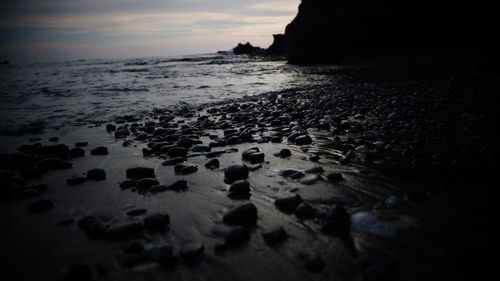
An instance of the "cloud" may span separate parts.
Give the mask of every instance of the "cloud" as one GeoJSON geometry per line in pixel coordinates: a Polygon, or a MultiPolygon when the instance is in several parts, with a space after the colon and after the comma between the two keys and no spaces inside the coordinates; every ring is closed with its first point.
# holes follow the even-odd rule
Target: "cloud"
{"type": "Polygon", "coordinates": [[[127,56],[135,53],[135,46],[141,46],[147,55],[177,54],[182,51],[188,52],[201,51],[207,52],[230,48],[240,41],[249,41],[256,45],[266,47],[272,42],[272,34],[283,32],[285,27],[295,16],[299,0],[290,1],[276,0],[261,1],[239,0],[214,0],[209,2],[198,0],[146,0],[142,1],[124,0],[93,0],[79,1],[57,0],[50,1],[36,0],[3,0],[0,9],[0,41],[3,51],[12,56],[12,50],[17,48],[16,54],[21,50],[35,52],[39,52],[42,60],[49,57],[50,49],[66,58],[72,59],[83,47],[90,56],[101,57],[105,54],[121,54],[127,56]],[[146,44],[162,44],[163,48],[150,47],[146,44]],[[71,51],[60,52],[66,48],[73,49],[75,54],[71,56],[71,51]],[[114,48],[122,51],[113,53],[106,51],[114,48]]]}

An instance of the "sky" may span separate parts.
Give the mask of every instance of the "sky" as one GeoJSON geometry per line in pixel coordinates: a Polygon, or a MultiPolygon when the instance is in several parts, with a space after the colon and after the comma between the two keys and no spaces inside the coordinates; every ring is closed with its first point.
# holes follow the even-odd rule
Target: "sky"
{"type": "Polygon", "coordinates": [[[0,59],[15,62],[59,61],[100,58],[125,58],[209,53],[221,50],[229,50],[239,42],[248,43],[262,47],[268,47],[272,42],[272,34],[283,33],[287,24],[295,17],[300,0],[118,0],[1,0],[0,5],[0,59]]]}

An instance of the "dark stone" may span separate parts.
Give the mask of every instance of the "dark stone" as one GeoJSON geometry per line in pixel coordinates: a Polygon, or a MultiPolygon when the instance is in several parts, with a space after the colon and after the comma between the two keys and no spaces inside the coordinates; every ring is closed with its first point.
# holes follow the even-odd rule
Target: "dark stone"
{"type": "Polygon", "coordinates": [[[75,147],[80,148],[80,147],[84,147],[88,145],[88,142],[76,142],[75,145],[75,147]]]}
{"type": "Polygon", "coordinates": [[[332,172],[334,173],[330,173],[327,177],[330,182],[337,182],[343,179],[343,177],[341,173],[332,172]]]}
{"type": "Polygon", "coordinates": [[[140,190],[149,190],[150,187],[157,185],[159,185],[159,183],[156,179],[152,178],[142,178],[137,182],[137,186],[136,187],[140,190]]]}
{"type": "Polygon", "coordinates": [[[62,160],[58,158],[49,158],[38,161],[34,164],[42,171],[46,171],[63,169],[67,169],[72,168],[72,164],[69,162],[62,160]]]}
{"type": "Polygon", "coordinates": [[[304,172],[307,173],[320,173],[324,172],[324,169],[320,166],[316,166],[305,170],[304,172]]]}
{"type": "Polygon", "coordinates": [[[78,148],[73,148],[69,150],[69,157],[72,158],[83,157],[85,154],[85,150],[77,147],[78,148]]]}
{"type": "Polygon", "coordinates": [[[120,186],[121,189],[127,189],[132,188],[137,186],[137,180],[126,180],[122,182],[121,182],[119,186],[120,186]]]}
{"type": "Polygon", "coordinates": [[[285,169],[287,170],[281,170],[279,173],[279,175],[285,177],[289,177],[294,174],[299,173],[301,172],[295,170],[289,169],[285,169]]]}
{"type": "Polygon", "coordinates": [[[52,210],[54,208],[54,204],[50,200],[42,199],[43,200],[38,200],[30,203],[28,206],[28,211],[33,214],[42,213],[52,210]]]}
{"type": "Polygon", "coordinates": [[[290,157],[292,153],[291,152],[289,149],[281,149],[279,153],[278,152],[277,156],[284,158],[290,157]]]}
{"type": "Polygon", "coordinates": [[[106,126],[106,130],[109,132],[115,131],[116,130],[116,126],[112,124],[107,124],[106,126]]]}
{"type": "Polygon", "coordinates": [[[227,195],[231,198],[236,199],[248,199],[250,196],[250,185],[247,181],[241,180],[235,181],[237,182],[232,183],[229,189],[229,194],[227,195]]]}
{"type": "Polygon", "coordinates": [[[226,213],[223,217],[223,222],[229,224],[240,224],[238,225],[253,224],[257,219],[257,209],[254,204],[250,203],[249,203],[242,205],[235,208],[226,213]]]}
{"type": "Polygon", "coordinates": [[[96,148],[92,150],[91,151],[91,155],[107,155],[108,153],[108,149],[105,147],[101,146],[96,148]]]}
{"type": "Polygon", "coordinates": [[[212,149],[208,146],[200,145],[196,145],[191,148],[191,151],[196,152],[210,152],[211,150],[212,149]]]}
{"type": "Polygon", "coordinates": [[[144,221],[144,226],[146,229],[153,230],[162,230],[166,228],[169,224],[170,222],[170,218],[168,214],[156,213],[154,214],[148,215],[148,216],[144,218],[143,223],[144,221]]]}
{"type": "Polygon", "coordinates": [[[78,221],[78,225],[79,227],[88,237],[93,238],[98,238],[103,237],[106,232],[108,225],[106,224],[100,219],[94,216],[89,216],[83,218],[78,221]]]}
{"type": "Polygon", "coordinates": [[[287,239],[287,234],[283,227],[280,226],[275,228],[261,233],[262,237],[266,243],[270,245],[274,245],[278,244],[282,242],[287,239]]]}
{"type": "Polygon", "coordinates": [[[146,209],[133,209],[135,210],[131,210],[125,213],[129,216],[137,216],[142,215],[148,212],[147,211],[146,209]]]}
{"type": "Polygon", "coordinates": [[[238,44],[234,49],[233,47],[233,51],[236,55],[247,54],[252,55],[263,52],[262,48],[253,46],[248,42],[245,44],[238,43],[238,44]]]}
{"type": "Polygon", "coordinates": [[[336,205],[330,209],[326,215],[326,221],[322,227],[322,231],[327,234],[333,234],[348,231],[351,223],[350,219],[350,215],[342,205],[336,205]]]}
{"type": "Polygon", "coordinates": [[[94,169],[92,169],[87,172],[86,177],[87,180],[92,180],[101,181],[106,179],[106,174],[104,169],[96,168],[94,169]]]}
{"type": "Polygon", "coordinates": [[[297,145],[307,145],[312,143],[312,140],[310,136],[306,135],[302,135],[297,137],[296,137],[293,142],[297,145]]]}
{"type": "Polygon", "coordinates": [[[176,173],[178,174],[185,175],[193,173],[197,171],[199,171],[198,170],[197,166],[183,166],[179,169],[176,169],[176,173]]]}
{"type": "Polygon", "coordinates": [[[309,185],[313,184],[322,178],[319,175],[315,174],[309,174],[305,176],[300,180],[300,183],[307,185],[309,185]]]}
{"type": "Polygon", "coordinates": [[[273,55],[277,55],[284,54],[285,51],[284,46],[285,48],[284,42],[285,44],[285,35],[283,34],[273,34],[273,43],[265,50],[266,54],[273,55]]]}
{"type": "Polygon", "coordinates": [[[168,187],[165,185],[153,185],[155,186],[151,186],[149,190],[152,192],[161,192],[167,190],[168,187]]]}
{"type": "Polygon", "coordinates": [[[162,165],[167,166],[172,165],[176,165],[184,162],[184,158],[182,157],[174,157],[176,158],[169,159],[163,162],[162,165]]]}
{"type": "Polygon", "coordinates": [[[305,175],[305,174],[301,172],[297,172],[292,174],[288,177],[291,179],[300,179],[304,177],[305,175]]]}
{"type": "Polygon", "coordinates": [[[127,178],[137,179],[146,178],[151,178],[155,177],[155,173],[153,168],[139,167],[135,167],[137,168],[131,168],[126,170],[126,174],[127,178]]]}
{"type": "Polygon", "coordinates": [[[281,211],[289,214],[293,213],[296,209],[303,201],[299,194],[296,195],[292,197],[282,198],[277,199],[274,201],[274,205],[281,211]]]}
{"type": "Polygon", "coordinates": [[[300,219],[305,219],[313,217],[316,213],[315,209],[313,207],[306,203],[301,203],[297,208],[295,211],[295,215],[300,219]]]}
{"type": "Polygon", "coordinates": [[[184,244],[180,250],[180,256],[185,259],[192,259],[198,257],[203,254],[204,250],[204,246],[202,243],[198,242],[192,242],[190,243],[184,244]]]}
{"type": "Polygon", "coordinates": [[[219,168],[220,164],[219,160],[217,159],[213,159],[211,160],[205,164],[205,167],[208,169],[212,169],[219,168]]]}
{"type": "Polygon", "coordinates": [[[169,149],[167,153],[169,157],[185,157],[187,154],[187,149],[183,147],[173,147],[169,149]]]}
{"type": "Polygon", "coordinates": [[[66,180],[66,183],[69,185],[77,185],[82,184],[86,182],[86,178],[82,176],[74,176],[66,180]]]}
{"type": "Polygon", "coordinates": [[[229,232],[225,237],[225,239],[226,245],[230,246],[234,246],[239,245],[249,240],[250,238],[250,233],[246,228],[238,227],[236,228],[232,228],[229,232]]]}
{"type": "Polygon", "coordinates": [[[323,260],[319,258],[313,258],[311,259],[307,259],[304,264],[306,268],[307,269],[312,272],[321,272],[325,266],[325,264],[323,260]]]}
{"type": "Polygon", "coordinates": [[[227,182],[231,183],[237,180],[244,179],[248,178],[248,169],[246,165],[233,165],[226,168],[225,167],[225,172],[224,174],[227,182]]]}
{"type": "Polygon", "coordinates": [[[127,222],[114,225],[110,226],[106,231],[105,236],[108,239],[113,240],[117,240],[128,239],[130,238],[139,236],[142,232],[144,228],[144,226],[141,222],[137,221],[132,221],[134,222],[127,222]]]}
{"type": "Polygon", "coordinates": [[[213,158],[225,153],[227,152],[225,151],[213,151],[206,154],[207,159],[208,158],[213,158]]]}
{"type": "Polygon", "coordinates": [[[130,135],[130,131],[127,129],[126,128],[122,129],[116,130],[114,134],[116,140],[117,139],[121,139],[125,138],[130,135]]]}
{"type": "Polygon", "coordinates": [[[179,191],[183,191],[187,189],[188,188],[186,180],[181,179],[172,184],[167,187],[167,190],[179,191]]]}

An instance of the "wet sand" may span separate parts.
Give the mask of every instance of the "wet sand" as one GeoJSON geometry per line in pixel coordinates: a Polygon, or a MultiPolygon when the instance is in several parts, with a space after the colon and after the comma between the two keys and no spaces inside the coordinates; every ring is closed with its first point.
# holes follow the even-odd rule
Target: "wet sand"
{"type": "MultiPolygon", "coordinates": [[[[2,137],[2,150],[10,154],[22,144],[65,145],[72,148],[76,142],[86,141],[85,156],[68,160],[73,168],[48,171],[39,178],[25,181],[13,179],[7,171],[2,173],[3,186],[0,219],[3,223],[2,273],[8,280],[224,280],[441,280],[458,276],[461,264],[471,264],[470,247],[475,255],[483,250],[483,211],[474,202],[465,210],[459,207],[469,196],[475,200],[487,200],[489,192],[483,192],[485,167],[493,162],[498,152],[492,146],[498,138],[498,128],[494,116],[495,103],[490,93],[498,88],[498,83],[466,77],[455,80],[391,83],[357,83],[285,91],[195,107],[188,106],[156,111],[148,116],[119,118],[109,126],[98,124],[87,127],[70,127],[37,135],[2,137]],[[126,170],[135,167],[151,167],[159,184],[169,186],[181,179],[187,180],[187,189],[154,192],[149,188],[120,188],[120,183],[127,180],[126,170]],[[230,185],[225,177],[225,169],[233,165],[257,168],[241,178],[250,184],[250,196],[247,200],[228,197],[230,185]],[[161,164],[175,155],[172,148],[185,145],[187,154],[182,165],[198,167],[194,173],[176,174],[174,167],[161,164]],[[95,168],[105,169],[106,179],[101,181],[89,180],[77,185],[68,185],[66,180],[74,175],[81,176],[95,168]],[[250,203],[257,208],[257,220],[240,213],[231,223],[223,217],[234,208],[250,203]],[[89,215],[105,227],[104,233],[92,238],[80,222],[89,215]],[[159,213],[169,215],[169,224],[152,230],[145,227],[147,216],[159,213]],[[51,200],[53,206],[34,213],[27,210],[29,203],[43,199],[51,200]],[[253,155],[255,162],[244,160],[241,153],[256,146],[265,156],[253,155]],[[451,238],[457,217],[471,228],[451,238]],[[46,184],[48,189],[39,193],[26,193],[27,187],[46,184]],[[217,141],[222,145],[210,147],[210,152],[191,151],[198,145],[208,146],[217,141]],[[108,147],[108,155],[91,155],[91,150],[100,146],[108,147]],[[466,192],[458,182],[466,186],[469,180],[476,180],[476,190],[466,192]],[[210,159],[219,159],[220,167],[211,169],[204,166],[210,159]],[[279,204],[276,199],[301,197],[300,205],[292,200],[279,204]],[[472,246],[458,243],[464,236],[476,241],[472,246]],[[291,156],[275,156],[283,149],[290,149],[291,156]],[[122,138],[115,138],[117,131],[131,134],[122,138]],[[186,254],[190,242],[196,242],[194,250],[186,254]],[[130,210],[142,210],[135,216],[126,215],[130,210]],[[59,136],[58,142],[49,142],[49,137],[59,136]],[[268,232],[282,226],[286,236],[280,231],[268,232]],[[218,156],[210,155],[215,151],[222,151],[218,156]],[[21,193],[30,198],[19,199],[21,193]],[[475,89],[472,93],[465,85],[475,89]],[[41,140],[27,141],[35,137],[41,140]]],[[[2,158],[2,171],[14,170],[15,177],[27,167],[14,169],[5,154],[2,158]]],[[[48,156],[32,154],[34,160],[48,156]]]]}

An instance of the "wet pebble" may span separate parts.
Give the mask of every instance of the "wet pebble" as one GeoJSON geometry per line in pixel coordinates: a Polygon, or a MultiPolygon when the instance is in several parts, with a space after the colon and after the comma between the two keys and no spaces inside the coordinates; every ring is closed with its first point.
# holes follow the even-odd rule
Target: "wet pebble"
{"type": "Polygon", "coordinates": [[[301,135],[294,139],[293,142],[297,145],[307,145],[312,143],[312,140],[310,136],[306,135],[301,135]]]}
{"type": "Polygon", "coordinates": [[[69,150],[69,157],[72,158],[82,157],[85,156],[85,150],[81,148],[77,147],[69,150]]]}
{"type": "Polygon", "coordinates": [[[263,232],[261,232],[262,237],[266,243],[270,245],[274,245],[278,244],[282,242],[287,239],[287,234],[283,227],[280,226],[263,232]]]}
{"type": "Polygon", "coordinates": [[[187,181],[182,179],[181,179],[172,184],[167,187],[167,190],[178,191],[184,191],[188,188],[187,181]]]}
{"type": "Polygon", "coordinates": [[[306,173],[323,173],[324,171],[324,169],[320,166],[314,166],[316,167],[309,168],[304,171],[306,173]]]}
{"type": "Polygon", "coordinates": [[[311,185],[315,183],[322,178],[319,175],[315,174],[307,174],[307,175],[303,177],[300,181],[301,184],[307,185],[311,185]]]}
{"type": "Polygon", "coordinates": [[[134,167],[136,168],[131,168],[126,170],[126,174],[127,178],[137,179],[146,178],[151,178],[155,177],[155,174],[154,169],[150,168],[142,167],[134,167]]]}
{"type": "Polygon", "coordinates": [[[100,146],[96,148],[92,150],[91,151],[91,155],[108,155],[108,151],[107,147],[100,146]]]}
{"type": "Polygon", "coordinates": [[[250,233],[247,228],[240,227],[236,227],[238,228],[233,228],[229,231],[225,237],[225,241],[226,245],[231,246],[235,246],[244,243],[250,239],[250,233]]]}
{"type": "Polygon", "coordinates": [[[196,166],[190,166],[178,164],[178,165],[175,166],[175,173],[183,175],[185,175],[197,172],[198,171],[198,167],[196,166]]]}
{"type": "Polygon", "coordinates": [[[234,208],[226,213],[223,217],[223,222],[227,224],[237,224],[242,225],[251,223],[255,223],[257,219],[257,209],[253,203],[248,203],[234,208]]]}
{"type": "Polygon", "coordinates": [[[185,157],[187,154],[187,149],[183,147],[173,147],[169,149],[167,153],[169,157],[185,157]]]}
{"type": "Polygon", "coordinates": [[[275,155],[279,157],[286,158],[290,157],[292,153],[291,152],[290,150],[285,148],[286,149],[281,149],[280,152],[275,154],[275,155]]]}
{"type": "Polygon", "coordinates": [[[181,247],[180,252],[180,256],[185,259],[193,259],[203,254],[204,250],[204,244],[199,242],[191,242],[186,244],[185,244],[181,247]]]}
{"type": "Polygon", "coordinates": [[[333,183],[343,180],[343,177],[341,173],[333,172],[327,175],[328,181],[332,182],[333,183]]]}
{"type": "Polygon", "coordinates": [[[80,148],[80,147],[84,147],[88,145],[88,142],[76,142],[75,145],[75,147],[80,148]]]}
{"type": "Polygon", "coordinates": [[[205,167],[208,169],[214,169],[219,168],[220,164],[219,160],[217,159],[213,159],[211,160],[205,164],[205,167]]]}
{"type": "Polygon", "coordinates": [[[224,174],[227,182],[231,183],[237,180],[244,179],[248,178],[248,167],[245,165],[233,165],[226,168],[225,169],[224,174]]]}
{"type": "Polygon", "coordinates": [[[165,166],[176,165],[184,162],[184,158],[182,157],[175,157],[171,159],[166,160],[161,164],[165,166]]]}
{"type": "Polygon", "coordinates": [[[295,212],[295,216],[300,219],[305,219],[310,218],[315,216],[316,212],[314,208],[310,205],[306,203],[302,203],[296,208],[295,212]]]}
{"type": "Polygon", "coordinates": [[[143,178],[138,181],[136,187],[141,190],[147,190],[151,187],[157,185],[159,185],[159,183],[156,179],[152,178],[143,178]]]}
{"type": "Polygon", "coordinates": [[[243,180],[239,180],[233,183],[232,183],[229,189],[229,194],[227,195],[231,198],[236,199],[247,199],[251,196],[250,191],[250,185],[247,181],[243,180]]]}
{"type": "Polygon", "coordinates": [[[300,195],[297,194],[297,195],[290,197],[276,199],[273,204],[281,211],[289,214],[293,213],[296,209],[303,201],[300,195]]]}
{"type": "Polygon", "coordinates": [[[351,224],[351,220],[350,215],[342,205],[338,204],[334,206],[327,212],[325,222],[322,227],[322,231],[327,234],[334,234],[339,232],[343,232],[349,229],[351,224]]]}
{"type": "Polygon", "coordinates": [[[86,175],[86,179],[89,180],[101,181],[106,179],[106,174],[104,169],[96,168],[88,171],[86,175]]]}
{"type": "Polygon", "coordinates": [[[120,186],[121,189],[127,189],[132,188],[137,186],[137,180],[126,180],[122,182],[121,182],[119,186],[120,186]]]}
{"type": "Polygon", "coordinates": [[[128,239],[133,237],[137,237],[140,233],[141,234],[144,228],[143,224],[139,221],[131,221],[133,222],[128,222],[120,223],[110,226],[106,231],[105,237],[108,239],[113,240],[117,240],[128,239]]]}
{"type": "Polygon", "coordinates": [[[79,220],[78,223],[79,228],[88,236],[91,238],[99,238],[103,236],[106,232],[108,225],[101,220],[100,218],[93,216],[88,216],[79,220]]]}

